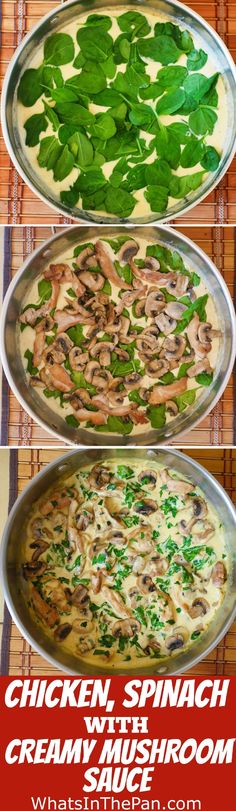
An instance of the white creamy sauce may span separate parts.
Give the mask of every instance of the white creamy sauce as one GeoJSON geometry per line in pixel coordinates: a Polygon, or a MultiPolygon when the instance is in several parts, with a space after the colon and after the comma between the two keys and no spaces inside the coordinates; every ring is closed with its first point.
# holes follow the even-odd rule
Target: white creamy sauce
{"type": "MultiPolygon", "coordinates": [[[[24,592],[30,608],[39,624],[43,623],[44,631],[58,640],[57,628],[69,624],[69,634],[59,642],[66,651],[83,659],[90,664],[117,669],[138,666],[145,667],[169,656],[168,639],[184,632],[184,647],[189,647],[205,632],[214,619],[224,597],[225,583],[215,585],[212,568],[220,561],[224,568],[225,581],[229,575],[229,564],[224,532],[219,516],[200,488],[191,481],[187,493],[174,495],[174,482],[186,483],[181,474],[173,470],[167,470],[152,460],[133,461],[131,454],[115,462],[109,459],[102,463],[102,468],[109,472],[111,482],[115,482],[113,490],[98,481],[96,493],[89,478],[92,467],[88,466],[48,491],[34,505],[28,518],[20,562],[26,564],[24,592]],[[42,541],[46,540],[47,548],[37,559],[48,567],[39,578],[26,568],[31,562],[38,530],[42,541]],[[41,596],[58,615],[50,631],[44,616],[45,606],[32,600],[31,582],[39,591],[41,596]],[[127,488],[140,486],[140,475],[154,476],[154,486],[144,479],[127,510],[127,488]],[[151,503],[155,511],[146,515],[136,511],[136,499],[143,504],[151,503]],[[192,605],[199,598],[204,601],[205,612],[193,617],[192,605]],[[193,505],[198,499],[205,513],[202,519],[193,519],[193,505]],[[89,523],[84,530],[75,530],[81,515],[89,516],[89,523]],[[73,518],[69,518],[71,506],[60,504],[60,495],[69,492],[73,518]],[[127,525],[119,516],[125,508],[129,519],[136,515],[137,523],[127,525]],[[188,527],[192,523],[189,537],[179,529],[183,520],[188,527]],[[131,633],[126,637],[127,621],[137,623],[131,633]],[[75,603],[73,595],[77,587],[83,604],[75,603]],[[68,530],[69,544],[63,548],[66,526],[68,530]],[[125,479],[123,465],[132,475],[125,479]],[[112,497],[119,509],[115,516],[112,497]],[[124,642],[119,644],[119,634],[124,642]],[[148,645],[155,646],[148,652],[148,645]]],[[[175,656],[179,649],[170,652],[175,656]]]]}
{"type": "MultiPolygon", "coordinates": [[[[59,399],[47,398],[44,394],[44,389],[38,385],[35,389],[35,396],[44,401],[49,409],[64,418],[72,413],[72,409],[69,402],[65,402],[61,407],[59,399]]],[[[198,298],[208,293],[208,298],[206,306],[206,312],[207,320],[215,329],[219,329],[218,317],[213,299],[203,280],[201,279],[199,286],[194,289],[198,298]]],[[[20,349],[22,360],[25,370],[27,369],[27,360],[24,356],[27,350],[34,351],[35,329],[28,325],[22,332],[18,324],[20,349]]],[[[221,360],[221,348],[223,344],[222,337],[215,336],[212,341],[212,347],[207,356],[215,375],[220,366],[221,360]]],[[[38,283],[42,277],[38,277],[27,291],[27,295],[22,302],[22,312],[30,303],[35,304],[39,301],[38,290],[38,283]]],[[[61,285],[59,296],[57,303],[57,309],[61,309],[67,305],[68,307],[68,298],[67,291],[69,286],[68,282],[61,285]]],[[[188,378],[187,390],[196,389],[196,400],[208,389],[199,385],[194,378],[188,378]]],[[[138,259],[144,259],[146,255],[148,245],[153,244],[137,235],[137,239],[140,247],[137,256],[138,259]]],[[[70,253],[65,252],[56,258],[56,263],[63,263],[68,264],[72,269],[72,264],[75,260],[73,256],[73,248],[70,253]]],[[[148,388],[160,382],[157,378],[149,377],[146,373],[137,385],[138,389],[140,386],[148,388]]],[[[134,320],[131,307],[129,313],[132,322],[144,328],[145,328],[151,319],[139,318],[134,320]]],[[[138,435],[150,427],[150,422],[145,425],[142,424],[134,425],[132,435],[138,435]]],[[[120,299],[118,295],[119,290],[116,286],[112,285],[112,292],[110,297],[117,305],[120,299]]],[[[117,257],[106,242],[106,248],[113,260],[117,257]]],[[[187,270],[191,272],[193,269],[184,256],[184,260],[187,270]]],[[[167,422],[173,421],[173,418],[168,411],[165,418],[167,422]]],[[[183,356],[179,362],[179,366],[187,359],[183,356]]],[[[45,366],[43,360],[38,368],[41,369],[45,366]]],[[[83,327],[84,334],[86,337],[87,328],[83,327]]],[[[93,427],[86,429],[93,432],[93,427]]],[[[98,336],[103,334],[104,330],[101,331],[98,336]]],[[[96,243],[95,237],[91,242],[96,243]]],[[[107,237],[109,240],[109,233],[107,237]]]]}
{"type": "MultiPolygon", "coordinates": [[[[26,155],[27,159],[35,174],[39,178],[45,193],[53,194],[57,202],[60,198],[60,192],[68,190],[78,178],[78,169],[74,167],[68,176],[62,181],[55,182],[52,171],[38,165],[37,157],[39,152],[39,146],[29,147],[25,145],[25,135],[24,124],[31,114],[44,112],[42,97],[30,108],[26,108],[18,100],[15,113],[16,123],[19,131],[22,147],[26,155]]],[[[217,90],[219,101],[217,112],[218,117],[212,134],[205,137],[205,144],[214,147],[221,155],[227,139],[228,121],[228,109],[226,87],[223,76],[219,76],[217,83],[217,90]]],[[[201,37],[189,28],[189,30],[193,37],[195,49],[204,49],[208,54],[207,62],[200,70],[201,74],[207,77],[212,75],[221,68],[215,64],[213,48],[210,53],[201,37]]],[[[150,207],[144,196],[144,190],[140,189],[132,192],[137,202],[132,213],[131,218],[142,218],[152,214],[150,207]]],[[[80,16],[65,27],[61,28],[60,31],[71,35],[76,43],[76,34],[86,21],[88,14],[80,16]]],[[[109,32],[115,38],[122,33],[115,18],[121,13],[122,9],[116,10],[107,8],[99,9],[99,13],[109,13],[112,20],[112,26],[109,32]]],[[[153,13],[141,9],[152,29],[148,36],[153,36],[155,22],[166,22],[172,19],[165,15],[153,13]]],[[[145,57],[146,70],[152,81],[156,79],[157,72],[163,65],[145,57]]],[[[43,43],[35,52],[26,68],[37,68],[43,63],[43,43]]],[[[187,117],[181,116],[177,113],[172,115],[160,115],[161,122],[165,125],[188,121],[187,117]]],[[[200,163],[193,167],[183,169],[180,165],[176,170],[172,170],[172,174],[181,176],[204,171],[200,163]]],[[[71,63],[60,67],[64,80],[68,79],[80,71],[73,67],[71,63]]],[[[118,160],[103,163],[102,170],[107,180],[118,160]]],[[[89,103],[89,110],[94,113],[105,112],[107,108],[102,107],[89,103]]],[[[47,136],[54,135],[52,126],[49,121],[46,132],[41,133],[40,140],[47,136]]],[[[148,144],[153,136],[147,132],[140,129],[140,136],[148,144]]],[[[187,56],[183,53],[175,65],[186,66],[187,56]]],[[[167,211],[179,201],[169,196],[167,211]]],[[[124,63],[117,66],[119,72],[124,72],[128,64],[124,63]]],[[[148,99],[147,105],[155,109],[157,101],[148,99]]],[[[145,159],[145,163],[153,163],[154,153],[145,159]]],[[[104,214],[104,209],[95,213],[104,214]]],[[[208,174],[205,170],[204,180],[208,174]]],[[[191,192],[188,196],[191,202],[191,192]]],[[[81,207],[80,200],[77,205],[81,207]]]]}

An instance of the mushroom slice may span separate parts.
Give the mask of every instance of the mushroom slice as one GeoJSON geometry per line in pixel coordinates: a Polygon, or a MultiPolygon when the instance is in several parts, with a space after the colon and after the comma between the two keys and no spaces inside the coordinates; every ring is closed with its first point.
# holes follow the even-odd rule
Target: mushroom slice
{"type": "Polygon", "coordinates": [[[87,270],[85,270],[80,273],[79,278],[80,281],[93,292],[97,292],[103,288],[104,284],[104,277],[102,274],[94,272],[90,272],[87,270]]]}
{"type": "Polygon", "coordinates": [[[188,639],[189,635],[187,629],[183,628],[176,628],[175,632],[173,633],[166,639],[165,644],[166,649],[171,653],[175,651],[176,650],[181,649],[186,643],[188,639]]]}
{"type": "MultiPolygon", "coordinates": [[[[123,309],[129,307],[138,299],[139,299],[145,295],[147,290],[147,287],[143,287],[135,290],[131,290],[126,292],[121,295],[120,300],[116,307],[116,311],[118,315],[122,313],[123,309]]],[[[124,287],[124,284],[121,286],[124,287]]]]}
{"type": "Polygon", "coordinates": [[[88,653],[94,649],[96,644],[95,641],[91,638],[86,638],[82,637],[77,645],[77,650],[80,655],[84,655],[88,653]]]}
{"type": "MultiPolygon", "coordinates": [[[[87,268],[88,259],[89,261],[94,255],[94,248],[87,246],[87,247],[83,249],[77,257],[76,260],[76,264],[77,264],[79,268],[83,269],[87,268]]],[[[94,264],[95,262],[96,264],[96,260],[94,256],[94,264]]]]}
{"type": "Polygon", "coordinates": [[[104,466],[97,464],[91,469],[88,479],[89,486],[95,489],[101,489],[105,487],[109,484],[112,477],[112,474],[110,470],[104,466]]]}
{"type": "Polygon", "coordinates": [[[193,516],[199,519],[205,518],[208,512],[208,508],[206,503],[204,499],[202,497],[198,496],[194,496],[191,500],[191,504],[193,509],[193,516]]]}
{"type": "MultiPolygon", "coordinates": [[[[132,372],[132,373],[123,378],[123,383],[127,391],[137,388],[137,386],[140,381],[142,376],[137,372],[132,372]]],[[[130,413],[131,407],[128,412],[126,413],[130,413]]]]}
{"type": "Polygon", "coordinates": [[[94,375],[97,373],[100,374],[101,369],[100,365],[97,361],[93,360],[95,361],[89,361],[86,366],[86,368],[84,371],[84,377],[87,383],[92,383],[94,375]]]}
{"type": "Polygon", "coordinates": [[[146,365],[146,372],[149,377],[158,378],[158,379],[168,372],[170,368],[170,364],[167,360],[154,358],[154,359],[149,361],[146,365]]]}
{"type": "Polygon", "coordinates": [[[199,339],[198,333],[200,322],[199,317],[196,312],[186,329],[186,331],[190,345],[194,350],[197,355],[203,358],[211,348],[210,342],[207,347],[202,344],[199,339]]]}
{"type": "Polygon", "coordinates": [[[143,574],[138,577],[138,585],[140,590],[142,594],[146,595],[155,591],[156,591],[156,587],[152,579],[149,575],[143,574]]]}
{"type": "Polygon", "coordinates": [[[162,556],[160,555],[156,555],[150,559],[147,570],[149,574],[153,577],[160,577],[166,574],[167,570],[168,572],[169,565],[168,561],[162,556]]]}
{"type": "Polygon", "coordinates": [[[217,561],[212,570],[211,577],[214,586],[218,588],[223,588],[224,584],[227,579],[227,574],[225,566],[223,562],[221,561],[217,561]]]}
{"type": "Polygon", "coordinates": [[[120,289],[132,290],[132,286],[126,283],[117,273],[114,265],[107,250],[102,241],[98,240],[95,245],[95,250],[98,261],[104,276],[113,284],[120,289]]]}
{"type": "Polygon", "coordinates": [[[179,412],[179,410],[177,404],[172,400],[167,400],[166,403],[166,411],[169,412],[172,417],[176,416],[179,412]]]}
{"type": "Polygon", "coordinates": [[[59,351],[63,353],[66,355],[69,353],[73,346],[73,342],[69,337],[67,334],[63,332],[56,336],[56,337],[53,344],[57,349],[59,351]]]}
{"type": "Polygon", "coordinates": [[[134,504],[134,511],[139,514],[142,515],[147,516],[151,514],[152,514],[158,510],[158,506],[156,502],[150,499],[142,499],[134,504]]]}
{"type": "Polygon", "coordinates": [[[147,297],[145,307],[145,313],[147,317],[153,317],[161,313],[165,306],[165,298],[163,293],[159,289],[155,289],[152,291],[150,291],[147,297]]]}
{"type": "Polygon", "coordinates": [[[72,625],[68,623],[64,623],[59,625],[56,629],[54,633],[54,637],[57,642],[61,642],[65,640],[72,630],[72,625]]]}
{"type": "Polygon", "coordinates": [[[173,278],[169,281],[167,281],[166,288],[169,292],[173,294],[178,298],[182,297],[186,291],[188,287],[189,283],[189,277],[183,274],[179,273],[177,274],[176,275],[174,280],[173,278]]]}
{"type": "Polygon", "coordinates": [[[45,541],[41,540],[37,540],[30,544],[30,548],[34,549],[35,550],[33,553],[32,558],[32,562],[37,561],[40,556],[44,553],[49,546],[49,544],[45,541]]]}
{"type": "Polygon", "coordinates": [[[157,640],[153,639],[151,639],[150,641],[149,639],[148,645],[144,648],[144,652],[147,656],[151,656],[153,654],[152,653],[157,655],[159,654],[161,650],[161,646],[159,642],[157,640]]]}
{"type": "Polygon", "coordinates": [[[155,316],[155,322],[157,325],[160,331],[164,333],[164,335],[168,335],[173,332],[176,327],[177,323],[177,321],[171,317],[165,312],[161,312],[156,318],[155,316]]]}
{"type": "Polygon", "coordinates": [[[207,358],[202,359],[204,360],[200,360],[188,369],[186,373],[188,377],[192,378],[195,377],[203,372],[206,372],[210,374],[214,371],[213,370],[210,365],[209,359],[207,358]]]}
{"type": "Polygon", "coordinates": [[[102,367],[109,366],[111,359],[111,353],[114,348],[114,342],[106,341],[100,341],[93,346],[90,350],[90,353],[93,358],[99,358],[99,362],[102,367]]]}
{"type": "Polygon", "coordinates": [[[88,590],[84,585],[80,584],[75,589],[71,596],[71,603],[75,606],[79,608],[83,608],[89,605],[89,594],[88,590]]]}
{"type": "Polygon", "coordinates": [[[155,385],[152,390],[149,397],[149,404],[154,405],[164,403],[185,392],[187,388],[187,377],[184,377],[168,385],[155,385]]]}
{"type": "Polygon", "coordinates": [[[162,349],[161,356],[170,361],[173,360],[179,360],[182,356],[186,346],[186,340],[184,336],[178,335],[175,335],[168,337],[164,340],[162,349]]]}
{"type": "Polygon", "coordinates": [[[120,621],[116,622],[112,627],[112,633],[115,638],[123,637],[128,638],[132,638],[138,634],[140,630],[141,626],[139,621],[135,619],[129,618],[131,619],[127,619],[120,621]]]}
{"type": "Polygon", "coordinates": [[[145,315],[146,298],[142,298],[138,301],[136,301],[135,306],[135,313],[137,318],[144,317],[145,315]]]}
{"type": "Polygon", "coordinates": [[[73,347],[69,352],[69,360],[71,368],[76,371],[81,371],[86,364],[87,364],[89,360],[89,356],[88,352],[83,352],[83,351],[80,347],[74,346],[73,347]]]}
{"type": "Polygon", "coordinates": [[[138,243],[133,239],[131,238],[126,241],[121,247],[118,253],[118,259],[120,262],[127,263],[138,253],[139,247],[138,243]]]}
{"type": "Polygon", "coordinates": [[[100,395],[100,396],[93,396],[90,402],[107,415],[126,416],[130,414],[135,404],[129,402],[128,404],[124,405],[117,405],[113,407],[109,404],[105,396],[100,395]]]}
{"type": "Polygon", "coordinates": [[[188,610],[189,616],[193,619],[206,615],[210,608],[210,606],[206,599],[200,596],[194,599],[192,605],[188,610]]]}
{"type": "Polygon", "coordinates": [[[179,320],[182,318],[183,313],[187,308],[187,306],[179,302],[175,301],[171,301],[166,304],[165,309],[165,313],[169,316],[174,319],[179,320]]]}
{"type": "Polygon", "coordinates": [[[47,564],[45,562],[37,560],[36,560],[23,564],[23,574],[25,579],[33,580],[34,579],[41,576],[45,572],[47,568],[47,564]]]}
{"type": "Polygon", "coordinates": [[[149,469],[145,470],[140,473],[138,477],[138,481],[143,485],[148,485],[150,489],[154,489],[156,485],[157,479],[157,475],[154,470],[149,469]]]}

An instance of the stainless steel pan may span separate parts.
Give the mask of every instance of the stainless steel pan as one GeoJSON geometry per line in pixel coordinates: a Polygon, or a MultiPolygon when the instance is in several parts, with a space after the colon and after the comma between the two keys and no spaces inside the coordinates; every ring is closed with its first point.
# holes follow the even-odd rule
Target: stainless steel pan
{"type": "MultiPolygon", "coordinates": [[[[104,0],[95,0],[89,4],[89,9],[85,1],[72,0],[51,11],[30,31],[16,50],[7,70],[2,93],[2,122],[4,139],[12,161],[26,184],[45,202],[57,211],[75,219],[104,223],[127,222],[108,215],[100,216],[75,208],[71,209],[59,201],[55,194],[50,188],[50,177],[46,187],[34,170],[23,151],[17,125],[16,106],[16,92],[20,77],[26,68],[33,54],[49,33],[55,32],[87,11],[96,11],[114,9],[127,10],[127,5],[121,0],[109,0],[107,7],[104,0]]],[[[235,149],[236,115],[236,72],[233,60],[223,41],[205,20],[190,8],[174,0],[138,0],[130,0],[129,7],[138,7],[142,12],[154,11],[163,13],[176,23],[182,24],[202,38],[208,53],[212,55],[217,69],[223,76],[227,99],[228,119],[227,135],[223,147],[223,155],[217,171],[209,175],[201,186],[186,199],[177,201],[168,211],[166,216],[149,213],[149,217],[132,218],[128,221],[138,223],[159,221],[166,222],[186,212],[206,197],[220,181],[231,163],[235,149]]]]}
{"type": "MultiPolygon", "coordinates": [[[[205,387],[193,405],[180,414],[162,429],[158,431],[150,428],[139,434],[126,436],[98,433],[82,427],[78,430],[70,426],[50,408],[50,401],[44,402],[33,387],[28,385],[20,353],[19,340],[19,329],[17,322],[23,299],[30,286],[50,262],[56,262],[61,253],[67,250],[70,257],[74,246],[80,242],[89,241],[97,236],[97,227],[74,226],[60,231],[34,252],[26,261],[10,286],[3,305],[0,342],[3,366],[10,386],[23,407],[41,426],[60,439],[72,444],[109,446],[116,445],[146,445],[165,444],[172,440],[178,441],[180,436],[194,427],[211,411],[222,394],[231,373],[235,356],[235,315],[230,295],[222,277],[208,257],[189,239],[171,228],[165,226],[132,228],[132,233],[137,239],[142,237],[152,242],[158,241],[172,249],[179,251],[188,265],[201,275],[214,301],[222,334],[220,350],[218,357],[215,378],[210,387],[205,387]]],[[[124,227],[113,228],[99,227],[99,237],[124,233],[124,227]]]]}
{"type": "MultiPolygon", "coordinates": [[[[2,543],[2,575],[5,598],[13,619],[19,629],[30,645],[52,665],[72,674],[84,673],[88,675],[98,675],[97,665],[91,666],[64,650],[46,635],[29,614],[24,599],[24,582],[20,570],[20,559],[22,544],[24,540],[24,523],[34,502],[53,484],[61,478],[70,476],[77,470],[87,464],[104,461],[109,458],[121,460],[124,452],[120,449],[108,450],[71,451],[50,464],[26,486],[14,505],[5,528],[2,543]]],[[[179,451],[164,448],[160,450],[131,450],[132,460],[144,460],[144,466],[148,465],[148,459],[155,459],[164,466],[172,467],[182,475],[188,477],[203,490],[205,496],[217,511],[224,529],[226,543],[230,560],[230,573],[224,600],[208,630],[188,649],[159,662],[156,660],[151,667],[128,669],[128,674],[157,674],[174,675],[189,669],[194,669],[200,660],[208,655],[226,633],[234,619],[236,611],[236,511],[226,492],[210,474],[206,469],[179,451]]],[[[115,672],[108,667],[99,667],[99,674],[115,672]]],[[[121,668],[116,674],[124,672],[121,668]]]]}

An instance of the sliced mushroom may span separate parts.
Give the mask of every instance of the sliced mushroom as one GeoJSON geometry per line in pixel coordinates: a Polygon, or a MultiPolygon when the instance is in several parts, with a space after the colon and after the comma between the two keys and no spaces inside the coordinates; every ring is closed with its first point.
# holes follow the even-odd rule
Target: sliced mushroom
{"type": "Polygon", "coordinates": [[[182,318],[183,313],[187,308],[187,306],[179,302],[175,301],[171,301],[166,304],[165,309],[165,313],[167,313],[172,319],[179,320],[182,318]]]}
{"type": "Polygon", "coordinates": [[[196,519],[193,524],[192,527],[191,531],[194,536],[201,540],[203,540],[209,537],[214,533],[215,529],[212,523],[208,521],[201,519],[196,519]]]}
{"type": "Polygon", "coordinates": [[[182,297],[186,291],[188,287],[189,281],[189,277],[183,274],[178,273],[174,276],[176,277],[167,281],[166,287],[167,291],[173,294],[178,298],[182,297]]]}
{"type": "Polygon", "coordinates": [[[187,387],[187,377],[184,377],[168,385],[155,385],[152,390],[149,397],[149,404],[154,405],[164,403],[170,400],[186,391],[187,387]]]}
{"type": "Polygon", "coordinates": [[[139,247],[138,243],[133,239],[128,239],[121,247],[118,253],[118,259],[120,262],[127,263],[138,253],[139,247]]]}
{"type": "Polygon", "coordinates": [[[146,316],[151,317],[157,316],[159,314],[164,310],[165,306],[165,298],[163,293],[158,289],[154,289],[148,293],[145,306],[145,312],[146,316]]]}
{"type": "Polygon", "coordinates": [[[150,489],[154,489],[156,485],[157,479],[157,475],[154,470],[148,469],[146,469],[140,473],[138,477],[138,481],[143,485],[148,485],[150,489]]]}
{"type": "Polygon", "coordinates": [[[227,579],[227,574],[225,566],[223,562],[221,561],[217,561],[212,570],[211,577],[214,586],[218,588],[222,588],[224,584],[227,579]]]}
{"type": "Polygon", "coordinates": [[[165,644],[166,649],[171,653],[176,650],[180,649],[184,646],[188,639],[189,634],[188,633],[187,629],[181,628],[176,628],[175,632],[173,633],[166,639],[165,644]]]}
{"type": "Polygon", "coordinates": [[[144,652],[147,656],[151,656],[153,654],[151,653],[158,654],[159,654],[161,650],[161,646],[159,642],[157,640],[153,639],[151,639],[150,641],[149,639],[148,645],[144,648],[144,652]]]}
{"type": "Polygon", "coordinates": [[[72,630],[72,625],[68,623],[64,623],[59,625],[56,629],[54,633],[54,637],[57,642],[61,642],[65,640],[72,630]]]}
{"type": "Polygon", "coordinates": [[[84,585],[80,584],[75,588],[73,594],[72,592],[71,600],[72,604],[80,608],[88,605],[89,601],[89,594],[88,590],[84,585]]]}
{"type": "Polygon", "coordinates": [[[110,482],[112,475],[111,471],[110,471],[104,466],[97,464],[91,469],[88,479],[89,486],[95,489],[102,489],[107,486],[110,482]]]}
{"type": "Polygon", "coordinates": [[[81,371],[88,362],[89,360],[89,356],[88,352],[83,352],[83,350],[79,347],[75,346],[70,350],[69,355],[69,360],[71,368],[76,371],[81,371]]]}
{"type": "Polygon", "coordinates": [[[56,336],[55,340],[53,345],[60,351],[66,355],[67,355],[72,348],[73,347],[73,343],[67,334],[62,332],[60,335],[56,336]]]}
{"type": "Polygon", "coordinates": [[[158,507],[157,503],[154,501],[150,499],[142,499],[134,505],[134,511],[141,515],[147,516],[157,511],[158,507]]]}
{"type": "Polygon", "coordinates": [[[210,349],[210,343],[209,345],[209,349],[200,342],[198,334],[199,327],[200,323],[199,317],[196,312],[186,329],[186,331],[190,345],[194,350],[197,356],[204,357],[210,349]]]}
{"type": "Polygon", "coordinates": [[[177,404],[172,400],[167,400],[166,403],[166,411],[170,413],[172,417],[176,416],[179,412],[179,410],[177,404]]]}
{"type": "Polygon", "coordinates": [[[177,323],[177,321],[166,313],[167,312],[162,312],[156,317],[155,318],[155,322],[157,325],[159,329],[164,335],[168,335],[174,331],[176,327],[177,323]]]}
{"type": "Polygon", "coordinates": [[[148,573],[153,577],[160,577],[166,574],[167,570],[168,572],[169,565],[168,561],[163,556],[156,554],[158,555],[153,556],[150,561],[148,565],[148,573]]]}
{"type": "Polygon", "coordinates": [[[205,501],[202,497],[198,496],[195,496],[191,498],[191,507],[192,505],[193,516],[199,519],[201,518],[201,519],[205,517],[208,513],[208,509],[207,505],[205,501]]]}
{"type": "Polygon", "coordinates": [[[93,621],[82,615],[74,620],[73,623],[73,629],[75,632],[85,636],[93,631],[94,625],[93,621]]]}
{"type": "Polygon", "coordinates": [[[90,272],[87,270],[85,270],[80,273],[79,278],[80,281],[93,292],[97,292],[103,288],[104,284],[104,277],[102,274],[94,272],[90,272]]]}
{"type": "Polygon", "coordinates": [[[146,363],[146,372],[149,377],[157,378],[159,379],[170,370],[170,365],[168,361],[167,360],[154,358],[146,363]]]}
{"type": "Polygon", "coordinates": [[[198,332],[198,336],[200,343],[204,345],[206,347],[209,352],[210,352],[212,339],[215,337],[219,337],[221,335],[221,331],[213,329],[211,323],[207,322],[203,322],[199,324],[198,332]]]}
{"type": "Polygon", "coordinates": [[[135,313],[137,318],[144,317],[145,315],[146,298],[142,298],[138,301],[136,301],[135,306],[135,313]]]}
{"type": "MultiPolygon", "coordinates": [[[[131,374],[127,375],[123,378],[123,383],[125,387],[126,390],[129,391],[136,388],[138,384],[141,379],[141,375],[137,372],[132,372],[131,374]]],[[[130,410],[129,408],[129,412],[130,414],[130,410]]]]}
{"type": "Polygon", "coordinates": [[[95,360],[93,361],[89,361],[87,364],[85,369],[83,373],[85,378],[86,382],[91,383],[93,382],[93,378],[95,374],[100,374],[101,370],[100,364],[96,361],[95,360]]]}
{"type": "Polygon", "coordinates": [[[94,263],[96,263],[96,260],[94,256],[94,248],[87,246],[87,247],[83,249],[77,257],[76,259],[76,263],[78,267],[82,269],[87,268],[88,262],[93,256],[94,258],[94,263]]]}
{"type": "Polygon", "coordinates": [[[88,653],[94,649],[96,644],[94,640],[91,638],[87,638],[81,637],[77,646],[78,654],[79,652],[82,656],[88,653]]]}
{"type": "Polygon", "coordinates": [[[200,596],[194,599],[192,605],[188,610],[188,612],[191,618],[194,619],[200,616],[206,615],[210,608],[210,606],[206,599],[200,596]]]}
{"type": "Polygon", "coordinates": [[[34,549],[35,550],[33,553],[32,558],[32,562],[37,561],[40,556],[44,553],[49,546],[49,544],[45,541],[41,540],[37,540],[30,544],[30,548],[34,549]]]}
{"type": "Polygon", "coordinates": [[[174,335],[168,337],[164,340],[162,349],[161,356],[170,361],[173,360],[179,360],[182,356],[186,346],[186,340],[184,336],[178,335],[174,335]]]}
{"type": "Polygon", "coordinates": [[[35,560],[30,562],[23,564],[23,574],[25,579],[29,579],[31,580],[42,575],[46,570],[47,569],[47,565],[44,561],[35,560]]]}
{"type": "Polygon", "coordinates": [[[97,343],[96,343],[94,347],[90,349],[90,353],[93,358],[99,358],[99,362],[102,367],[110,366],[111,358],[111,353],[114,348],[114,343],[109,341],[102,341],[97,343]]]}
{"type": "Polygon", "coordinates": [[[141,592],[141,593],[145,595],[153,592],[156,591],[156,587],[152,579],[149,575],[140,575],[138,578],[138,585],[141,592]]]}
{"type": "Polygon", "coordinates": [[[115,638],[123,637],[128,638],[132,638],[139,633],[141,626],[139,621],[135,619],[127,619],[120,621],[116,622],[112,627],[112,633],[115,638]]]}

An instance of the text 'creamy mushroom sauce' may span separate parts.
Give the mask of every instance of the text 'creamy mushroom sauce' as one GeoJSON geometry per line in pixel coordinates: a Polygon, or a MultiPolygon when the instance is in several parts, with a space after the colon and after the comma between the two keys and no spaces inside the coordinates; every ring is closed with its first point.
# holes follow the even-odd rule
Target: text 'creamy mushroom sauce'
{"type": "Polygon", "coordinates": [[[228,572],[228,563],[223,530],[219,517],[200,490],[173,470],[169,470],[152,461],[132,463],[124,458],[120,465],[111,460],[85,468],[52,488],[33,505],[25,530],[22,564],[25,597],[31,612],[47,633],[68,650],[89,662],[106,663],[113,668],[150,664],[151,660],[165,657],[193,644],[211,623],[223,599],[228,572]]]}
{"type": "Polygon", "coordinates": [[[220,162],[228,124],[226,92],[223,78],[214,63],[214,51],[209,52],[201,36],[171,22],[167,16],[150,12],[144,15],[133,9],[122,14],[113,9],[100,14],[80,16],[57,33],[49,35],[35,53],[20,81],[15,116],[27,160],[43,183],[45,191],[51,192],[69,208],[78,207],[86,211],[118,218],[149,217],[152,211],[163,217],[178,200],[191,200],[191,193],[201,186],[208,174],[216,171],[220,162]]]}
{"type": "Polygon", "coordinates": [[[219,360],[222,335],[218,328],[216,312],[213,302],[200,276],[186,267],[180,254],[157,243],[151,244],[143,239],[134,239],[127,234],[113,239],[105,239],[77,245],[73,255],[63,254],[56,263],[49,266],[39,280],[32,285],[23,304],[20,319],[20,340],[22,357],[31,384],[52,409],[63,416],[68,424],[79,428],[80,424],[97,431],[124,434],[141,432],[146,424],[157,430],[193,404],[205,387],[211,385],[216,364],[219,360]]]}

